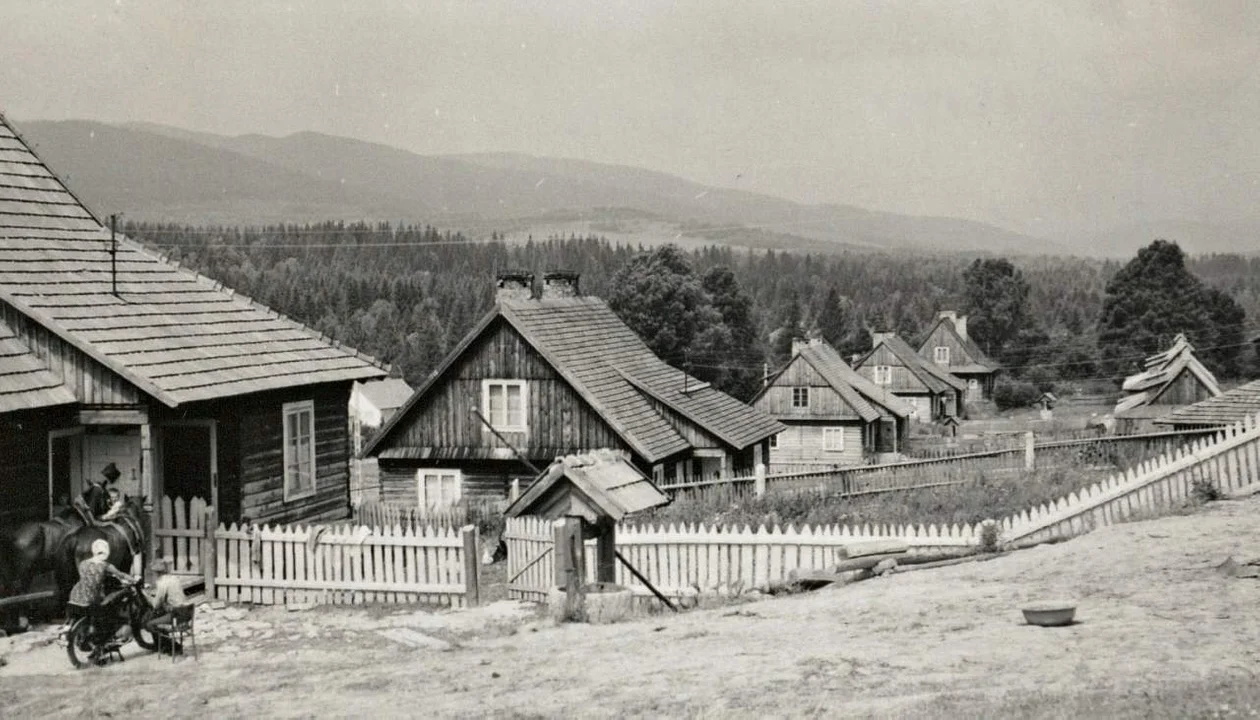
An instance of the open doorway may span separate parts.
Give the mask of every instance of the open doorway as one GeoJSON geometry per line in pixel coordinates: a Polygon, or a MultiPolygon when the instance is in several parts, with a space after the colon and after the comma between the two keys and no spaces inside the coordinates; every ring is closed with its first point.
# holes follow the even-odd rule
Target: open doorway
{"type": "Polygon", "coordinates": [[[217,471],[216,435],[213,421],[189,421],[161,426],[159,435],[158,470],[156,474],[160,479],[161,493],[169,497],[187,500],[198,497],[217,508],[217,496],[215,478],[217,471]]]}

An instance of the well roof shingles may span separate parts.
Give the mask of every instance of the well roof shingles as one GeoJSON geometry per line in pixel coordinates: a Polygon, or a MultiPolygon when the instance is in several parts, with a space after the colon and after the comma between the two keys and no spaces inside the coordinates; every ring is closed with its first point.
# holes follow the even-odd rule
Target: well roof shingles
{"type": "Polygon", "coordinates": [[[118,239],[116,257],[111,258],[110,233],[32,151],[0,115],[0,299],[169,406],[307,384],[383,377],[387,373],[371,358],[330,342],[315,332],[208,279],[181,268],[126,238],[118,239]]]}
{"type": "Polygon", "coordinates": [[[1260,414],[1260,380],[1255,380],[1216,396],[1187,406],[1181,407],[1155,420],[1159,424],[1184,425],[1204,425],[1217,426],[1230,425],[1248,418],[1253,418],[1260,414]]]}

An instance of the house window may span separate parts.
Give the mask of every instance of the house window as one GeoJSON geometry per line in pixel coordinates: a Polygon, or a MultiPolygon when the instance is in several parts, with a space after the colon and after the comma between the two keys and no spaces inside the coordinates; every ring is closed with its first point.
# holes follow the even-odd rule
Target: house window
{"type": "Polygon", "coordinates": [[[792,407],[797,408],[809,408],[809,387],[794,387],[792,390],[792,407]]]}
{"type": "Polygon", "coordinates": [[[948,365],[950,362],[950,348],[947,346],[936,346],[934,349],[934,363],[942,365],[948,365]]]}
{"type": "Polygon", "coordinates": [[[844,429],[841,427],[829,427],[823,429],[823,440],[824,450],[830,452],[840,452],[844,451],[844,429]]]}
{"type": "Polygon", "coordinates": [[[294,403],[286,403],[282,406],[283,420],[284,499],[286,502],[309,497],[315,493],[315,461],[314,406],[313,401],[308,400],[294,403]]]}
{"type": "Polygon", "coordinates": [[[494,429],[501,431],[516,432],[523,432],[527,430],[526,418],[527,396],[527,386],[525,381],[517,380],[484,380],[482,384],[482,414],[494,429]]]}
{"type": "Polygon", "coordinates": [[[874,366],[874,383],[878,385],[892,385],[892,375],[890,366],[876,365],[878,366],[874,366]]]}
{"type": "Polygon", "coordinates": [[[441,510],[448,509],[460,500],[461,494],[461,479],[459,470],[421,469],[417,471],[418,501],[419,507],[428,510],[441,510]]]}
{"type": "Polygon", "coordinates": [[[773,449],[778,447],[778,434],[774,434],[769,437],[769,447],[773,449]]]}

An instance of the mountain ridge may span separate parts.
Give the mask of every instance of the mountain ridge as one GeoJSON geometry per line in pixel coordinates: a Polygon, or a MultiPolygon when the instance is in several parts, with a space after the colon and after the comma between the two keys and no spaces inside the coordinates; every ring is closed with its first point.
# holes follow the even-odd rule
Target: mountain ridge
{"type": "Polygon", "coordinates": [[[1019,254],[1074,254],[1061,244],[968,219],[902,215],[839,204],[809,205],[746,190],[709,186],[656,170],[584,160],[509,153],[421,155],[380,143],[305,131],[279,137],[257,134],[226,136],[149,123],[110,124],[84,120],[22,122],[20,128],[57,173],[95,210],[121,211],[134,220],[253,225],[287,222],[350,220],[421,222],[453,230],[537,234],[604,234],[612,239],[652,243],[674,240],[808,251],[873,250],[1019,254]]]}

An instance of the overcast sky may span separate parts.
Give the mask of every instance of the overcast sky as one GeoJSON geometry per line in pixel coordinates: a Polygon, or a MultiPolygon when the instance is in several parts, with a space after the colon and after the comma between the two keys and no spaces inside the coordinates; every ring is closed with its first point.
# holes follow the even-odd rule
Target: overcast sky
{"type": "Polygon", "coordinates": [[[1202,0],[1162,5],[1149,1],[1009,0],[742,2],[735,0],[582,0],[409,2],[364,0],[275,3],[262,0],[119,2],[0,0],[0,108],[15,120],[71,118],[155,122],[222,134],[316,131],[387,143],[423,154],[510,151],[628,164],[675,173],[698,181],[771,193],[806,202],[836,202],[907,213],[966,217],[1046,236],[1163,217],[1218,222],[1253,217],[1260,179],[1260,3],[1243,0],[1202,0]]]}

